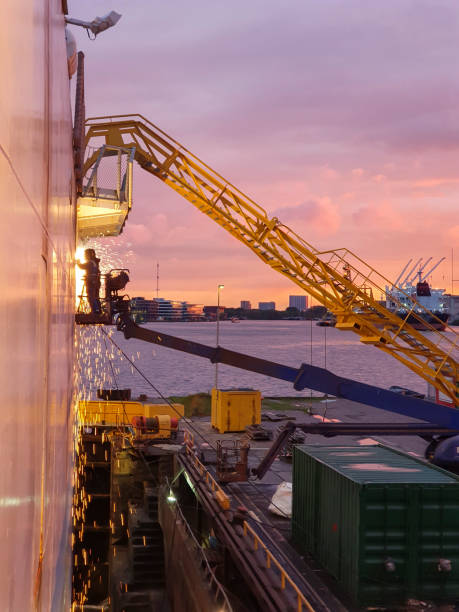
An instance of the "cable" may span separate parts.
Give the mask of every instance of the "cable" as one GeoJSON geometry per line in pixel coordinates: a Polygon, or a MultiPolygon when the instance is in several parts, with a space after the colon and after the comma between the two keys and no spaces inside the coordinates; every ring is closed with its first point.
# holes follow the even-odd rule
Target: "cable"
{"type": "MultiPolygon", "coordinates": [[[[312,324],[313,320],[311,316],[310,323],[310,364],[312,367],[313,363],[313,342],[312,338],[313,332],[313,326],[312,324]]],[[[313,414],[312,406],[313,402],[313,392],[311,388],[310,390],[310,410],[309,414],[313,414]]]]}
{"type": "MultiPolygon", "coordinates": [[[[324,326],[324,367],[326,370],[327,366],[327,326],[324,326]]],[[[325,400],[325,406],[323,414],[323,422],[325,422],[326,414],[327,414],[328,402],[328,393],[325,400]]]]}
{"type": "MultiPolygon", "coordinates": [[[[113,380],[117,390],[119,390],[119,386],[118,385],[116,376],[110,355],[108,355],[108,350],[105,336],[104,338],[103,338],[106,350],[106,354],[108,357],[108,359],[112,373],[113,380]]],[[[123,414],[127,424],[129,422],[124,403],[123,405],[123,414]]]]}
{"type": "Polygon", "coordinates": [[[111,358],[110,357],[108,354],[108,349],[106,339],[105,337],[103,338],[106,351],[106,355],[108,356],[108,359],[110,366],[112,374],[112,378],[114,383],[117,390],[119,390],[119,389],[117,381],[116,374],[115,374],[111,358]]]}

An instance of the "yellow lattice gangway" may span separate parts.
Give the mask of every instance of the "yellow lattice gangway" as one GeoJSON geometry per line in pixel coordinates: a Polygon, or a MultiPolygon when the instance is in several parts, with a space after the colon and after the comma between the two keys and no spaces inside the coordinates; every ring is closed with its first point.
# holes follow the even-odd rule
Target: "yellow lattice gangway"
{"type": "Polygon", "coordinates": [[[86,150],[95,152],[86,159],[85,173],[95,164],[101,145],[129,148],[135,147],[135,159],[141,167],[168,185],[248,247],[264,262],[299,286],[336,316],[336,328],[357,332],[362,343],[371,344],[394,357],[431,384],[441,393],[449,397],[453,404],[459,405],[457,382],[458,378],[459,338],[457,333],[442,334],[429,325],[428,337],[407,323],[409,317],[421,318],[413,309],[402,319],[378,302],[377,296],[385,293],[384,286],[393,284],[350,251],[344,248],[320,252],[276,218],[269,218],[266,211],[159,128],[140,115],[126,115],[109,117],[95,117],[87,121],[86,150]]]}

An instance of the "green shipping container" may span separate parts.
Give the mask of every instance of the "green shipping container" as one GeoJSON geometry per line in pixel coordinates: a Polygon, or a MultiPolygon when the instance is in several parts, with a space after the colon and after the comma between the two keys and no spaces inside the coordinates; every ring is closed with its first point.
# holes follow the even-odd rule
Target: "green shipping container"
{"type": "Polygon", "coordinates": [[[292,536],[298,550],[309,552],[336,578],[357,604],[370,606],[402,604],[408,598],[448,602],[459,600],[459,478],[434,466],[383,446],[303,446],[294,447],[293,475],[292,536]]]}

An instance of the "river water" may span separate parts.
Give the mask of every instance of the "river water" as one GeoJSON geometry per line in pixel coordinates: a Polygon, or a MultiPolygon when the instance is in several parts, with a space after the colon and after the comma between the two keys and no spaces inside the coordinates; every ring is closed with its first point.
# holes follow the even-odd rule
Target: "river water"
{"type": "MultiPolygon", "coordinates": [[[[320,327],[309,321],[241,321],[237,323],[223,320],[220,324],[220,343],[223,347],[291,366],[298,367],[303,363],[324,367],[338,375],[385,388],[395,385],[402,386],[426,393],[427,383],[392,357],[372,346],[366,346],[360,343],[357,335],[332,328],[320,327]]],[[[209,391],[215,382],[215,366],[204,359],[133,339],[127,341],[122,334],[110,328],[106,328],[115,342],[164,396],[181,395],[209,391]]],[[[158,393],[133,369],[126,359],[121,359],[118,351],[104,335],[101,328],[83,328],[79,330],[81,335],[83,381],[87,394],[94,397],[96,386],[131,388],[133,398],[143,393],[153,397],[158,393]],[[97,369],[100,379],[93,375],[97,369]],[[94,365],[95,355],[98,362],[94,365]]],[[[218,384],[220,389],[235,388],[249,388],[260,389],[265,396],[309,396],[311,391],[296,392],[290,383],[255,374],[224,365],[219,365],[218,384]]],[[[145,327],[209,345],[216,345],[216,323],[161,323],[145,323],[145,327]]]]}

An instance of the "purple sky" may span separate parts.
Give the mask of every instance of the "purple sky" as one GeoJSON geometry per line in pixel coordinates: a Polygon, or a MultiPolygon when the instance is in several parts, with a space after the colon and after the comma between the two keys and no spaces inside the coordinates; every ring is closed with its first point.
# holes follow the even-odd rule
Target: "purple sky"
{"type": "MultiPolygon", "coordinates": [[[[157,0],[70,1],[70,15],[88,20],[114,9],[124,15],[116,26],[91,43],[82,30],[71,28],[86,56],[86,103],[88,116],[138,112],[154,122],[320,250],[347,247],[391,279],[395,277],[409,258],[448,257],[433,276],[434,285],[451,289],[451,247],[455,247],[455,277],[459,279],[459,158],[459,4],[451,0],[296,0],[204,1],[177,0],[168,3],[157,0]]],[[[225,283],[224,304],[237,306],[240,299],[275,300],[279,307],[285,307],[289,294],[300,294],[300,289],[261,263],[251,252],[163,184],[138,169],[134,189],[134,207],[121,240],[112,240],[117,249],[132,249],[130,294],[153,296],[156,261],[161,262],[160,296],[214,304],[217,283],[225,283]]]]}

